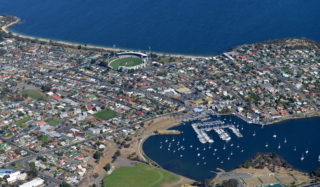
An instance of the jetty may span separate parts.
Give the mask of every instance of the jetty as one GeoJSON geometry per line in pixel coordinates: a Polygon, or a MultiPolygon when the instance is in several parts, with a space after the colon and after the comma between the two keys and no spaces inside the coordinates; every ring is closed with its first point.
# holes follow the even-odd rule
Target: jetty
{"type": "Polygon", "coordinates": [[[154,132],[158,135],[176,135],[184,133],[183,132],[176,130],[158,130],[154,132]]]}
{"type": "Polygon", "coordinates": [[[225,122],[223,121],[218,120],[216,121],[210,122],[194,123],[193,122],[192,127],[196,133],[198,138],[201,143],[207,143],[205,142],[213,143],[213,139],[210,138],[205,131],[209,131],[213,130],[218,134],[221,139],[227,141],[231,140],[231,138],[229,134],[223,129],[227,128],[230,129],[238,138],[242,138],[243,136],[240,132],[238,128],[237,128],[233,125],[225,125],[225,122]]]}

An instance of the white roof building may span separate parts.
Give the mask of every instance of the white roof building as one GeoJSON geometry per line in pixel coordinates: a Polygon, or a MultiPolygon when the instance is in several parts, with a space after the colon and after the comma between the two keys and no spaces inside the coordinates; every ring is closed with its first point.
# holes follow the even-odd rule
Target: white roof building
{"type": "Polygon", "coordinates": [[[20,187],[37,187],[43,184],[44,182],[44,180],[40,178],[37,178],[33,180],[28,182],[21,185],[18,186],[20,187]]]}

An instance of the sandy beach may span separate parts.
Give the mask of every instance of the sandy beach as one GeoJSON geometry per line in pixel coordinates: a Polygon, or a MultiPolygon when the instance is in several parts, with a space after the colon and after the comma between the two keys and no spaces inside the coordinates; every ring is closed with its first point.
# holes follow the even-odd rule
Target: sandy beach
{"type": "MultiPolygon", "coordinates": [[[[187,58],[208,58],[208,56],[196,56],[188,55],[172,54],[155,52],[151,52],[160,56],[164,56],[187,58]]],[[[86,45],[86,48],[93,49],[102,49],[106,51],[113,51],[117,52],[124,51],[133,51],[131,50],[118,48],[104,47],[90,45],[86,45]]],[[[37,39],[40,41],[50,42],[50,39],[46,39],[34,37],[23,35],[16,33],[11,32],[14,36],[18,36],[23,38],[32,39],[37,39]]],[[[51,39],[52,42],[68,45],[75,47],[76,47],[79,45],[85,45],[81,43],[74,43],[56,40],[51,39]]],[[[7,25],[1,27],[1,28],[4,32],[9,33],[8,28],[11,26],[20,22],[20,20],[18,20],[16,21],[11,23],[7,25]]]]}

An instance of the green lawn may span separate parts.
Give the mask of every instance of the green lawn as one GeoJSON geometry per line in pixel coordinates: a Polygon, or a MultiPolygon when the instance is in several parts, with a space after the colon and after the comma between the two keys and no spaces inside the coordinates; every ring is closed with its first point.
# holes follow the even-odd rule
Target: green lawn
{"type": "Polygon", "coordinates": [[[59,125],[61,123],[55,120],[51,120],[47,123],[50,124],[55,125],[59,125]]]}
{"type": "Polygon", "coordinates": [[[16,121],[16,125],[23,128],[22,124],[31,120],[30,118],[26,118],[24,119],[17,122],[16,121]]]}
{"type": "Polygon", "coordinates": [[[107,120],[112,118],[116,116],[116,113],[107,109],[103,110],[92,115],[99,118],[103,120],[107,120]]]}
{"type": "Polygon", "coordinates": [[[169,58],[162,58],[161,57],[160,62],[163,62],[165,64],[169,62],[169,58]]]}
{"type": "Polygon", "coordinates": [[[139,58],[121,58],[119,59],[118,59],[110,63],[110,66],[115,69],[118,69],[120,65],[121,66],[128,66],[126,67],[134,66],[138,65],[142,63],[142,60],[139,58]]]}
{"type": "Polygon", "coordinates": [[[48,140],[48,136],[46,135],[42,135],[41,141],[43,142],[47,142],[48,140]]]}
{"type": "Polygon", "coordinates": [[[16,162],[16,166],[12,168],[16,169],[20,169],[22,167],[18,166],[21,165],[23,161],[24,160],[20,160],[22,161],[16,162]]]}
{"type": "Polygon", "coordinates": [[[106,187],[112,186],[113,187],[155,187],[162,186],[164,183],[169,184],[175,182],[179,180],[178,176],[163,170],[155,168],[155,167],[148,165],[140,163],[139,163],[134,167],[121,167],[114,170],[111,175],[105,175],[103,179],[103,186],[106,187]]]}
{"type": "Polygon", "coordinates": [[[22,91],[22,93],[26,94],[30,97],[36,100],[38,100],[46,98],[45,95],[42,94],[37,91],[33,90],[26,90],[22,91]]]}

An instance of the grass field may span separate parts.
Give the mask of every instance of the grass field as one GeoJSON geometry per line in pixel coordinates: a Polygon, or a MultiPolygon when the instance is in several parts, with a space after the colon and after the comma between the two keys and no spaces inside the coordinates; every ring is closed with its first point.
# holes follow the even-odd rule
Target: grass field
{"type": "Polygon", "coordinates": [[[30,97],[36,100],[38,100],[46,98],[45,95],[42,94],[37,91],[33,90],[25,90],[21,92],[24,93],[28,95],[30,97]]]}
{"type": "Polygon", "coordinates": [[[48,140],[48,136],[46,135],[42,135],[41,141],[43,142],[47,142],[48,140]]]}
{"type": "Polygon", "coordinates": [[[12,167],[15,169],[18,169],[22,168],[18,165],[21,165],[23,161],[24,160],[20,160],[22,161],[16,162],[16,166],[12,167]]]}
{"type": "Polygon", "coordinates": [[[16,123],[17,126],[22,127],[23,127],[22,124],[26,122],[32,120],[30,118],[26,118],[17,122],[16,123]]]}
{"type": "Polygon", "coordinates": [[[179,180],[178,176],[163,170],[158,169],[146,164],[139,163],[134,167],[121,167],[114,170],[110,176],[106,174],[104,178],[103,179],[103,186],[106,187],[112,186],[113,187],[158,187],[165,183],[168,184],[175,182],[179,180]]]}
{"type": "Polygon", "coordinates": [[[92,115],[99,118],[103,120],[107,120],[112,118],[116,116],[116,113],[107,109],[103,110],[92,115]]]}
{"type": "Polygon", "coordinates": [[[139,58],[121,58],[119,59],[118,59],[110,63],[110,66],[115,69],[118,69],[120,65],[121,66],[128,66],[126,67],[134,66],[138,65],[142,63],[142,60],[139,58]]]}
{"type": "Polygon", "coordinates": [[[59,122],[55,120],[51,120],[47,123],[50,124],[55,125],[59,125],[60,122],[59,122]]]}

